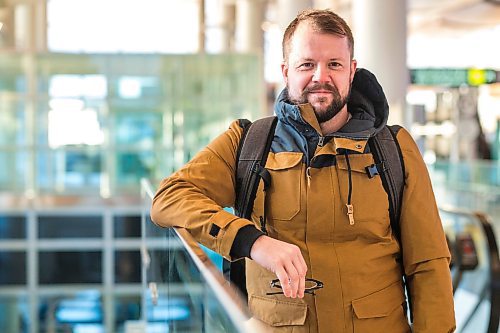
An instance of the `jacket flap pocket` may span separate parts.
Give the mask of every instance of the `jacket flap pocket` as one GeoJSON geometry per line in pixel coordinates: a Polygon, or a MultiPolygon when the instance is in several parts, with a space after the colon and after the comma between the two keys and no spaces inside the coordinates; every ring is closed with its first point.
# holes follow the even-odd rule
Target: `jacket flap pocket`
{"type": "MultiPolygon", "coordinates": [[[[349,154],[349,164],[352,171],[366,173],[366,167],[375,163],[371,154],[349,154]]],[[[337,164],[339,169],[344,170],[348,170],[347,163],[344,155],[337,155],[337,164]]]]}
{"type": "Polygon", "coordinates": [[[383,317],[387,316],[398,307],[402,305],[405,299],[403,288],[401,282],[396,282],[388,287],[367,296],[352,301],[352,305],[357,318],[361,319],[383,317]]]}
{"type": "Polygon", "coordinates": [[[303,153],[298,152],[283,152],[279,153],[270,153],[267,160],[266,164],[266,168],[273,170],[282,170],[291,168],[299,164],[302,160],[303,153]]]}
{"type": "Polygon", "coordinates": [[[267,324],[275,327],[293,325],[304,325],[307,313],[307,305],[304,303],[300,303],[290,302],[267,298],[251,295],[249,302],[249,306],[250,310],[255,317],[267,324]]]}

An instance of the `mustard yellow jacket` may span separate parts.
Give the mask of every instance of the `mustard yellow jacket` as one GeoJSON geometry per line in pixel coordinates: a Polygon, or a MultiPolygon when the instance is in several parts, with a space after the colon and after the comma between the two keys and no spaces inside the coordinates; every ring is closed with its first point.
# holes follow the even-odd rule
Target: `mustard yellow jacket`
{"type": "Polygon", "coordinates": [[[275,112],[279,120],[266,167],[271,173],[271,185],[265,196],[261,185],[258,190],[251,221],[237,217],[222,208],[235,205],[235,164],[238,144],[242,135],[242,128],[235,122],[182,168],[162,182],[154,199],[151,212],[152,220],[160,226],[177,226],[185,228],[201,243],[230,260],[235,260],[233,244],[242,228],[258,231],[266,199],[267,229],[269,236],[299,246],[308,266],[307,276],[322,281],[325,286],[312,295],[306,293],[304,299],[265,294],[274,291],[269,282],[277,277],[246,257],[248,303],[254,317],[276,332],[371,332],[411,332],[428,333],[453,332],[455,327],[451,278],[448,266],[450,257],[427,170],[417,146],[408,132],[402,128],[397,135],[404,160],[405,183],[400,224],[404,270],[408,278],[414,317],[411,330],[403,309],[405,295],[401,280],[400,245],[391,231],[387,196],[379,177],[369,178],[364,168],[374,163],[366,141],[386,124],[388,109],[385,97],[374,76],[366,70],[358,70],[353,83],[349,111],[352,118],[339,132],[323,137],[312,108],[306,104],[298,106],[288,103],[286,88],[276,101],[275,112]],[[349,222],[346,206],[349,196],[354,209],[354,225],[349,222]],[[346,152],[350,163],[347,168],[346,152]]]}

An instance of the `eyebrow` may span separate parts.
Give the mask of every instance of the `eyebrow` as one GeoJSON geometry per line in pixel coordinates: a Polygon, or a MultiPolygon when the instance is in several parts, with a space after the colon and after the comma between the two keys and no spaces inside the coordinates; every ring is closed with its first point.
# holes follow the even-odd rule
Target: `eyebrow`
{"type": "MultiPolygon", "coordinates": [[[[298,58],[298,60],[299,62],[304,61],[314,61],[312,62],[316,61],[315,59],[308,57],[304,58],[300,57],[302,58],[298,58]]],[[[340,57],[334,57],[336,58],[331,58],[327,60],[329,61],[340,61],[344,60],[340,57]]]]}
{"type": "Polygon", "coordinates": [[[312,58],[304,58],[300,57],[302,58],[298,58],[297,61],[298,62],[310,61],[314,62],[315,60],[312,58]]]}

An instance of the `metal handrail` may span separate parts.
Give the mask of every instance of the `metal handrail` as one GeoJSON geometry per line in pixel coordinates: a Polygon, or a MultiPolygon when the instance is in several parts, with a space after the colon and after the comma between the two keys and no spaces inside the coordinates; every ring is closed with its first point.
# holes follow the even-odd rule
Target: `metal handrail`
{"type": "Polygon", "coordinates": [[[490,219],[487,215],[479,212],[474,213],[481,223],[484,232],[488,241],[488,246],[490,262],[490,290],[491,288],[490,299],[491,304],[490,311],[490,321],[488,327],[488,333],[496,333],[498,330],[500,318],[500,264],[498,246],[490,219]]]}
{"type": "Polygon", "coordinates": [[[500,318],[500,264],[498,246],[493,228],[493,226],[489,216],[481,212],[462,209],[447,205],[443,205],[438,208],[444,212],[462,215],[474,218],[480,223],[483,232],[487,239],[489,264],[490,270],[490,313],[487,333],[497,333],[498,331],[500,318]]]}
{"type": "MultiPolygon", "coordinates": [[[[184,248],[201,274],[206,283],[220,303],[230,320],[244,333],[253,323],[249,322],[251,315],[243,298],[235,288],[231,286],[220,271],[216,267],[196,241],[186,229],[177,227],[171,227],[179,238],[184,248]]],[[[143,178],[141,181],[141,195],[152,200],[154,196],[154,190],[149,180],[143,178]]],[[[256,330],[253,326],[251,331],[255,332],[256,330]]],[[[142,259],[149,258],[146,254],[142,259]]]]}

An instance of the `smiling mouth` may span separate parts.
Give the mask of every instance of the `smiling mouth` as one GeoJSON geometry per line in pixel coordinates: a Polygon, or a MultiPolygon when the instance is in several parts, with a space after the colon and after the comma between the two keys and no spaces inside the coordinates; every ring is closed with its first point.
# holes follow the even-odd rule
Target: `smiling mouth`
{"type": "Polygon", "coordinates": [[[312,95],[316,95],[318,97],[327,98],[327,96],[329,96],[333,95],[333,93],[329,91],[313,91],[308,94],[312,95]]]}

